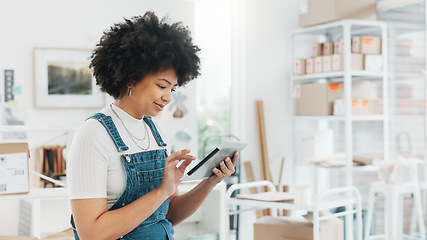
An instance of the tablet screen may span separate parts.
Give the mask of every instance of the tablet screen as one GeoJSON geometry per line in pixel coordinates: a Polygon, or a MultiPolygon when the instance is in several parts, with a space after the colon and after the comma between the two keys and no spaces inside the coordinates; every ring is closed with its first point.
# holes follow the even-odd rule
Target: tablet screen
{"type": "Polygon", "coordinates": [[[232,158],[235,151],[239,152],[247,146],[248,142],[232,141],[226,141],[212,151],[195,166],[185,174],[181,181],[192,180],[199,180],[204,179],[210,177],[213,173],[212,168],[219,166],[220,161],[224,160],[227,156],[232,158]]]}

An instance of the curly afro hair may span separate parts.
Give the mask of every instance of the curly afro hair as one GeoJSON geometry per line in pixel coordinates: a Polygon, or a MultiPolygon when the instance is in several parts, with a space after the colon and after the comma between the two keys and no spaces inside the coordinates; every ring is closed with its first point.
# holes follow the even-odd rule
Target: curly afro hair
{"type": "Polygon", "coordinates": [[[160,72],[171,68],[175,70],[178,78],[178,86],[184,85],[193,79],[200,75],[200,60],[197,54],[200,50],[197,45],[193,45],[189,30],[179,22],[170,24],[166,17],[161,20],[158,19],[154,12],[146,12],[143,16],[139,16],[128,19],[124,19],[126,22],[114,24],[109,31],[105,31],[103,36],[92,53],[90,66],[93,70],[93,74],[102,91],[106,92],[116,99],[124,96],[129,86],[133,86],[149,74],[160,72]]]}

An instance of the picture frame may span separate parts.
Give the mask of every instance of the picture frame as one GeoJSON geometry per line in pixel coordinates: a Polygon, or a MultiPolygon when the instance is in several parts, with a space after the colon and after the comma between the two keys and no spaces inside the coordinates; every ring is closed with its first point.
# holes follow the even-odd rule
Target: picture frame
{"type": "Polygon", "coordinates": [[[96,81],[89,67],[90,62],[91,50],[83,49],[36,48],[35,48],[34,49],[34,98],[34,103],[36,108],[101,108],[105,106],[105,99],[104,95],[96,84],[96,81]]]}

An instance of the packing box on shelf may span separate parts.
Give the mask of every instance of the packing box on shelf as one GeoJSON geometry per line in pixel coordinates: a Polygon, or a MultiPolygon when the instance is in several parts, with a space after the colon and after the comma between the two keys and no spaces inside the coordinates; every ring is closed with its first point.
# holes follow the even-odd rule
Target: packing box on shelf
{"type": "Polygon", "coordinates": [[[306,72],[307,74],[311,74],[314,73],[314,58],[307,58],[306,61],[306,72]]]}
{"type": "MultiPolygon", "coordinates": [[[[351,55],[351,70],[363,70],[364,68],[364,56],[363,54],[353,53],[351,55]]],[[[332,71],[340,71],[344,70],[344,56],[341,54],[333,54],[332,57],[332,71]]]]}
{"type": "Polygon", "coordinates": [[[369,71],[382,71],[383,66],[382,61],[383,60],[382,55],[372,54],[368,54],[364,55],[364,70],[369,71]]]}
{"type": "Polygon", "coordinates": [[[0,145],[0,195],[6,194],[27,193],[29,192],[29,165],[28,161],[29,155],[29,149],[27,143],[5,143],[0,145]]]}
{"type": "Polygon", "coordinates": [[[334,99],[330,96],[333,90],[329,89],[329,83],[308,83],[299,85],[300,89],[299,91],[299,96],[297,96],[296,105],[296,115],[331,115],[332,113],[333,107],[332,103],[334,99]]]}
{"type": "Polygon", "coordinates": [[[344,38],[340,38],[340,39],[334,42],[334,54],[339,54],[343,53],[344,45],[344,38]]]}
{"type": "MultiPolygon", "coordinates": [[[[321,116],[333,114],[333,105],[335,99],[344,99],[344,92],[343,83],[306,83],[297,86],[298,90],[294,91],[296,92],[295,99],[296,97],[296,115],[321,115],[321,116]]],[[[355,82],[352,82],[352,98],[357,99],[369,99],[371,91],[371,86],[369,81],[359,81],[355,82]]]]}
{"type": "Polygon", "coordinates": [[[306,60],[304,59],[295,59],[294,62],[294,71],[293,69],[294,75],[302,75],[306,73],[306,60]]]}
{"type": "Polygon", "coordinates": [[[360,0],[356,1],[350,0],[299,0],[299,26],[304,27],[339,20],[346,18],[355,19],[376,20],[376,0],[360,0]]]}
{"type": "Polygon", "coordinates": [[[366,36],[355,36],[353,37],[352,38],[352,51],[353,53],[372,54],[381,54],[381,39],[380,37],[366,36]]]}
{"type": "MultiPolygon", "coordinates": [[[[381,113],[380,108],[380,100],[376,99],[353,99],[352,102],[352,115],[376,115],[381,113]]],[[[335,99],[334,102],[333,111],[333,115],[343,115],[345,114],[344,101],[343,99],[335,99]]]]}
{"type": "Polygon", "coordinates": [[[321,43],[314,43],[312,46],[312,57],[315,57],[323,55],[323,44],[321,43]]]}
{"type": "Polygon", "coordinates": [[[331,55],[326,55],[324,56],[323,57],[323,72],[330,72],[332,69],[332,60],[331,55]]]}
{"type": "Polygon", "coordinates": [[[319,73],[323,72],[323,58],[322,56],[318,56],[314,58],[314,71],[315,73],[319,73]]]}
{"type": "MultiPolygon", "coordinates": [[[[256,221],[254,224],[254,240],[277,239],[307,240],[313,239],[313,223],[305,218],[279,217],[264,216],[256,221]]],[[[334,217],[320,221],[319,226],[320,240],[344,240],[344,225],[341,219],[334,217]]]]}
{"type": "Polygon", "coordinates": [[[327,43],[323,43],[323,55],[329,55],[333,54],[334,50],[334,42],[325,42],[327,43]]]}

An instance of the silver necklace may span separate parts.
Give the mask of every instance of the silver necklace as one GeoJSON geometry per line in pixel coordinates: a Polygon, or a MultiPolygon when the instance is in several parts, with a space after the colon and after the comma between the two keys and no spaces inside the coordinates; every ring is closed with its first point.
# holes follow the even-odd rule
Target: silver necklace
{"type": "Polygon", "coordinates": [[[140,149],[144,151],[150,148],[150,138],[146,136],[148,136],[148,131],[147,126],[143,120],[143,122],[145,130],[145,133],[143,138],[138,138],[132,134],[132,133],[126,126],[122,120],[119,116],[115,111],[112,106],[112,104],[111,103],[110,107],[113,112],[115,115],[119,120],[127,132],[130,136],[132,140],[140,149]],[[139,144],[138,144],[137,140],[140,141],[144,141],[147,137],[148,139],[148,146],[145,148],[144,148],[139,144]]]}

